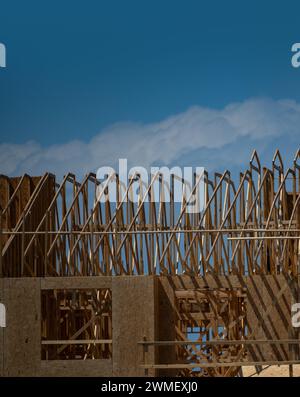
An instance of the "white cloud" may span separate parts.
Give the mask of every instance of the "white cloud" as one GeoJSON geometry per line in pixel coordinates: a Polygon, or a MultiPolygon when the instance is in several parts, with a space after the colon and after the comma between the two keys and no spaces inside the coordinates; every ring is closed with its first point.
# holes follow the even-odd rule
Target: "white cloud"
{"type": "Polygon", "coordinates": [[[152,164],[159,165],[177,164],[184,161],[189,165],[197,160],[200,166],[208,164],[215,167],[230,168],[226,162],[234,165],[242,163],[256,144],[267,150],[267,142],[278,142],[283,138],[285,143],[292,142],[299,142],[300,116],[300,104],[291,100],[251,99],[243,102],[232,103],[220,110],[195,106],[182,113],[167,118],[159,122],[150,124],[126,123],[117,123],[106,128],[88,142],[76,140],[62,144],[43,147],[38,142],[29,142],[21,145],[6,143],[0,145],[0,173],[10,175],[22,174],[26,172],[33,175],[49,171],[61,176],[68,171],[81,175],[105,165],[114,165],[119,158],[127,158],[132,165],[148,166],[152,164]]]}

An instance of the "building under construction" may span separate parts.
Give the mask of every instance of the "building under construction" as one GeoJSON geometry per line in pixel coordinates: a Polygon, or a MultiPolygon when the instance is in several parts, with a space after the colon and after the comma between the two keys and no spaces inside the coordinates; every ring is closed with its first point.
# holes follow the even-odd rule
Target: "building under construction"
{"type": "MultiPolygon", "coordinates": [[[[101,200],[98,187],[104,184],[91,172],[81,182],[70,172],[59,184],[54,175],[11,177],[0,175],[0,302],[6,306],[6,328],[0,328],[0,376],[238,376],[244,366],[288,365],[292,374],[293,365],[300,363],[298,328],[292,325],[292,304],[300,301],[300,149],[286,169],[278,150],[268,168],[262,165],[256,152],[252,155],[248,169],[240,173],[238,184],[228,172],[203,175],[203,205],[201,211],[191,213],[187,211],[188,199],[183,193],[181,203],[174,203],[174,176],[167,184],[159,174],[155,176],[160,185],[160,198],[167,192],[171,200],[150,201],[152,181],[145,187],[141,186],[139,199],[136,203],[131,200],[133,181],[138,181],[138,174],[131,178],[126,189],[122,188],[117,173],[106,179],[116,184],[117,201],[101,200]]],[[[192,191],[197,188],[196,176],[192,191]]]]}

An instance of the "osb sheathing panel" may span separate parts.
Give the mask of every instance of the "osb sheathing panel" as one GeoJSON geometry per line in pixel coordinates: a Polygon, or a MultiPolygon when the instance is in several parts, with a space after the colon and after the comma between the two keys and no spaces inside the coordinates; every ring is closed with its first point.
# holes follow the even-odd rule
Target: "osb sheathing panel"
{"type": "Polygon", "coordinates": [[[96,288],[111,288],[112,282],[112,277],[108,276],[93,276],[79,277],[51,277],[41,278],[41,290],[52,289],[83,289],[96,288]]]}
{"type": "MultiPolygon", "coordinates": [[[[122,276],[118,277],[114,277],[112,281],[112,302],[113,344],[113,376],[144,376],[144,370],[139,367],[142,362],[142,348],[137,344],[145,337],[149,340],[155,340],[155,298],[154,277],[150,276],[133,276],[127,277],[122,276]]],[[[154,349],[150,347],[148,355],[149,364],[154,362],[154,349]]],[[[150,370],[149,375],[155,374],[150,370]]]]}
{"type": "Polygon", "coordinates": [[[40,332],[40,314],[41,310],[40,305],[40,279],[29,278],[27,279],[4,279],[4,300],[7,310],[7,326],[4,331],[4,376],[33,376],[38,375],[40,363],[40,343],[41,339],[40,332]]]}
{"type": "MultiPolygon", "coordinates": [[[[37,188],[42,179],[41,177],[26,177],[22,181],[13,200],[9,205],[9,209],[2,217],[2,227],[9,230],[16,229],[19,231],[24,227],[24,232],[36,230],[55,194],[55,179],[53,175],[47,174],[47,178],[43,183],[42,187],[37,188]],[[26,215],[22,220],[25,208],[29,209],[29,204],[31,217],[26,215]]],[[[44,257],[40,250],[34,250],[33,246],[27,251],[26,258],[27,266],[21,270],[21,253],[22,239],[20,235],[3,235],[2,242],[10,241],[3,254],[3,274],[7,277],[13,277],[30,276],[33,274],[44,274],[44,267],[42,264],[44,257]]],[[[15,192],[15,188],[21,180],[21,178],[10,178],[9,182],[0,176],[0,199],[5,205],[4,197],[9,201],[15,192]]],[[[37,235],[35,242],[42,247],[45,245],[45,235],[37,235]]],[[[25,235],[24,240],[25,248],[29,240],[29,236],[25,235]]],[[[4,208],[0,202],[0,208],[4,208]]]]}
{"type": "MultiPolygon", "coordinates": [[[[291,321],[291,305],[297,297],[298,289],[297,280],[284,275],[279,275],[275,276],[262,276],[244,277],[247,287],[247,320],[249,329],[248,336],[249,339],[290,339],[298,338],[298,334],[294,332],[291,321]]],[[[289,360],[293,359],[290,352],[295,348],[288,344],[280,345],[265,344],[265,345],[249,347],[249,360],[253,361],[274,360],[289,360]]]]}
{"type": "MultiPolygon", "coordinates": [[[[296,284],[294,289],[293,287],[292,294],[292,299],[291,303],[293,304],[296,303],[300,303],[300,277],[298,277],[297,282],[297,286],[296,284]]],[[[289,352],[291,359],[295,360],[296,359],[300,359],[300,344],[296,345],[290,346],[290,350],[289,352]]],[[[289,337],[292,339],[299,339],[300,341],[300,328],[298,327],[291,327],[290,329],[290,333],[289,337]]]]}
{"type": "MultiPolygon", "coordinates": [[[[297,290],[297,281],[281,274],[280,276],[262,276],[262,284],[264,303],[264,309],[261,321],[262,327],[262,337],[265,339],[288,339],[293,337],[293,330],[291,316],[291,305],[294,299],[295,294],[297,290]]],[[[278,346],[272,345],[266,345],[264,351],[265,359],[270,360],[276,359],[285,360],[291,360],[292,358],[289,353],[291,346],[287,345],[278,346]]]]}
{"type": "MultiPolygon", "coordinates": [[[[242,288],[246,290],[247,308],[247,321],[249,329],[248,337],[252,339],[278,339],[299,338],[297,331],[291,327],[291,303],[299,302],[299,282],[287,276],[210,276],[204,277],[174,276],[143,276],[46,278],[1,279],[0,298],[7,308],[7,329],[1,329],[2,343],[0,338],[0,363],[3,369],[1,375],[12,376],[75,376],[82,375],[93,376],[108,375],[122,376],[131,375],[144,375],[144,371],[138,367],[142,360],[142,350],[137,343],[145,337],[149,340],[175,340],[175,325],[177,318],[175,303],[175,291],[185,289],[212,288],[242,288]],[[113,316],[113,365],[110,359],[87,362],[41,361],[40,344],[40,289],[57,288],[100,288],[107,287],[112,288],[113,316]]],[[[287,345],[283,346],[249,346],[249,360],[286,359],[299,359],[299,354],[295,357],[295,351],[290,352],[287,345]]],[[[154,348],[149,348],[148,363],[172,363],[175,356],[175,350],[171,347],[159,348],[159,356],[155,356],[154,348]]],[[[165,376],[168,371],[164,370],[157,373],[165,376]]],[[[151,370],[148,375],[154,375],[151,370]]]]}
{"type": "MultiPolygon", "coordinates": [[[[156,280],[156,321],[156,330],[157,340],[164,341],[172,341],[176,339],[176,334],[175,329],[177,318],[175,303],[175,293],[174,286],[171,279],[166,277],[158,277],[156,280]]],[[[159,346],[157,350],[158,364],[173,363],[176,361],[176,351],[175,346],[159,346]]],[[[158,372],[158,376],[176,376],[176,370],[164,369],[158,372]]]]}
{"type": "Polygon", "coordinates": [[[40,371],[39,376],[62,377],[100,377],[98,376],[108,377],[112,376],[112,360],[102,360],[97,360],[57,360],[41,361],[40,371]]]}
{"type": "Polygon", "coordinates": [[[41,308],[40,306],[41,298],[40,294],[41,286],[46,289],[51,287],[64,288],[102,288],[111,287],[111,277],[92,277],[77,278],[72,279],[69,278],[55,279],[57,283],[53,284],[50,279],[30,278],[11,279],[13,278],[0,279],[0,283],[4,286],[0,289],[0,301],[6,305],[7,309],[7,327],[5,330],[1,329],[3,340],[0,351],[1,363],[4,369],[0,374],[2,376],[112,376],[112,360],[87,360],[83,361],[75,360],[66,361],[60,360],[41,361],[41,343],[40,326],[41,320],[40,316],[41,308]]]}

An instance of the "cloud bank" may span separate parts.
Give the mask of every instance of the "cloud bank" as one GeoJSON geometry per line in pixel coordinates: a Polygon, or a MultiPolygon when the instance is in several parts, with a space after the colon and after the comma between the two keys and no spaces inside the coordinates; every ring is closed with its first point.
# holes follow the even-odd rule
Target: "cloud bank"
{"type": "Polygon", "coordinates": [[[0,144],[0,173],[8,175],[19,175],[26,172],[32,175],[38,175],[48,171],[55,173],[60,177],[69,171],[81,176],[102,166],[115,166],[119,158],[127,158],[130,165],[148,166],[153,165],[159,166],[166,165],[196,165],[221,170],[247,163],[253,148],[259,148],[259,151],[268,154],[280,145],[287,151],[295,151],[300,141],[299,137],[300,117],[300,104],[292,100],[275,100],[263,98],[258,98],[230,104],[222,109],[215,109],[195,106],[182,113],[167,118],[157,123],[142,124],[126,122],[114,124],[102,130],[88,142],[75,140],[62,144],[43,147],[37,142],[31,141],[24,144],[17,144],[5,143],[0,144]]]}

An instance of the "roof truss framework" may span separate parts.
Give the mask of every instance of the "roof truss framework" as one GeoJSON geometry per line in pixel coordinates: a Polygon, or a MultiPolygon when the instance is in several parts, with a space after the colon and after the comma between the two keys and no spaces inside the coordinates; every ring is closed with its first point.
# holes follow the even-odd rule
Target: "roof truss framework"
{"type": "MultiPolygon", "coordinates": [[[[275,153],[270,168],[262,166],[255,150],[252,155],[248,169],[240,173],[239,182],[235,184],[229,171],[211,176],[205,171],[204,178],[204,211],[192,214],[187,211],[188,199],[183,191],[181,203],[174,203],[174,176],[169,183],[159,175],[153,176],[147,187],[141,185],[138,203],[130,202],[138,175],[130,179],[126,190],[122,185],[117,174],[110,177],[118,192],[116,203],[109,201],[101,202],[99,195],[100,182],[93,173],[88,174],[80,183],[71,172],[58,185],[54,176],[48,173],[38,179],[25,175],[21,178],[0,177],[1,241],[0,270],[2,275],[8,277],[37,276],[135,275],[176,274],[204,275],[208,273],[223,274],[279,274],[285,271],[297,276],[300,251],[299,233],[300,229],[300,150],[298,150],[291,167],[285,169],[279,150],[275,153]],[[151,202],[154,177],[158,181],[160,188],[160,201],[151,202]],[[170,202],[165,202],[163,197],[170,193],[170,202]]],[[[196,177],[192,189],[196,187],[196,177]]]]}

